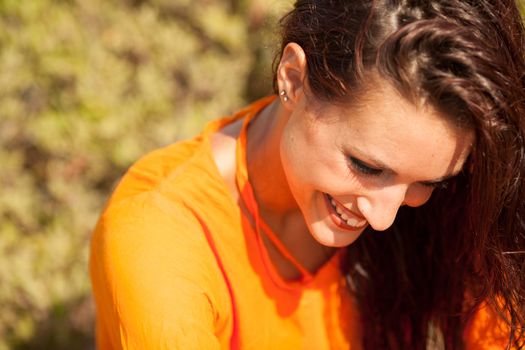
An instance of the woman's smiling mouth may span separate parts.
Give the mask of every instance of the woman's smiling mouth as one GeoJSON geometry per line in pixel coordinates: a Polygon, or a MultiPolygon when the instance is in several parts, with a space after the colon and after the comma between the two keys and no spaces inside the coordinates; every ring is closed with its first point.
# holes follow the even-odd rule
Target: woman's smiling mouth
{"type": "Polygon", "coordinates": [[[362,229],[367,226],[367,221],[363,218],[352,212],[338,202],[332,197],[326,193],[323,194],[329,212],[332,220],[337,226],[344,229],[353,231],[362,229]]]}

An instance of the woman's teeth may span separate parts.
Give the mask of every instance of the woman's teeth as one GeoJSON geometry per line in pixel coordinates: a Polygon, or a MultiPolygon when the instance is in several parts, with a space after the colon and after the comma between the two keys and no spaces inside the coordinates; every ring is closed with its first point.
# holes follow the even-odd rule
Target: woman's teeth
{"type": "Polygon", "coordinates": [[[333,207],[338,215],[347,225],[355,228],[359,228],[363,226],[366,222],[365,220],[358,220],[354,218],[351,218],[345,213],[343,211],[337,204],[334,199],[331,198],[330,201],[333,207]]]}

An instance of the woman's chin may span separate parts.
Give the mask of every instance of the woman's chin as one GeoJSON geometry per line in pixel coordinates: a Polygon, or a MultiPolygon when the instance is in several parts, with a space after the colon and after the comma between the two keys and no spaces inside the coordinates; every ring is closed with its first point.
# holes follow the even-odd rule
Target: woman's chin
{"type": "Polygon", "coordinates": [[[335,248],[340,248],[345,247],[353,243],[361,235],[365,228],[362,228],[358,230],[347,230],[337,227],[331,227],[324,220],[313,223],[309,228],[312,235],[315,240],[320,244],[324,246],[335,248]]]}

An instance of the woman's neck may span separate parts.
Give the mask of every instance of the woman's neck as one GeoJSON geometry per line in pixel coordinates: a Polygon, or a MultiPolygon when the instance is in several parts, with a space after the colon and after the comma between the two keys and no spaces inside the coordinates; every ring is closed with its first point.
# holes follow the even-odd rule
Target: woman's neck
{"type": "Polygon", "coordinates": [[[287,111],[280,106],[279,100],[275,100],[260,112],[258,116],[252,120],[247,130],[247,148],[246,152],[248,173],[260,210],[277,217],[286,215],[297,210],[297,206],[288,186],[281,162],[280,153],[280,141],[283,129],[288,118],[287,111]]]}
{"type": "MultiPolygon", "coordinates": [[[[281,161],[280,152],[280,142],[283,130],[289,118],[289,112],[282,107],[279,100],[275,100],[260,112],[258,116],[252,120],[247,130],[247,145],[246,153],[248,174],[259,209],[260,216],[272,229],[293,256],[307,269],[314,272],[326,262],[336,250],[320,245],[309,232],[307,226],[288,185],[281,161]]],[[[279,262],[279,254],[274,252],[274,256],[279,262]]],[[[288,277],[293,276],[292,271],[288,277]]]]}

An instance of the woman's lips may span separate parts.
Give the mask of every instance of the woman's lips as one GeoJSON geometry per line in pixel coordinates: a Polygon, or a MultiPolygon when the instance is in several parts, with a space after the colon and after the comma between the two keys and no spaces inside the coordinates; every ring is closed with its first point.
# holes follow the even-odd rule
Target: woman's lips
{"type": "Polygon", "coordinates": [[[336,201],[333,197],[325,193],[324,195],[330,215],[335,224],[340,227],[349,230],[359,230],[363,228],[367,225],[367,221],[363,217],[356,214],[352,212],[340,203],[336,201]]]}

